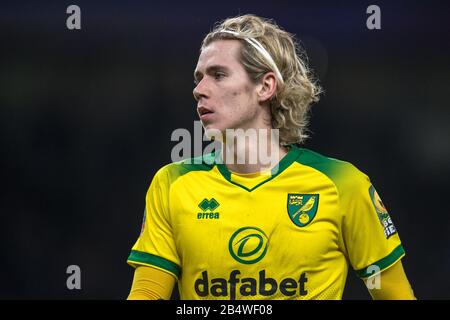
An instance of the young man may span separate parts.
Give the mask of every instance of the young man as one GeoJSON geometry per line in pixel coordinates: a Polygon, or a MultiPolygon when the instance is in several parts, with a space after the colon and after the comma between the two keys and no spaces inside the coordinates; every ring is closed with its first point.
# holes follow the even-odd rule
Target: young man
{"type": "Polygon", "coordinates": [[[304,141],[310,103],[317,101],[319,92],[297,50],[292,36],[269,21],[250,14],[225,20],[205,37],[194,76],[196,84],[193,94],[198,103],[197,109],[206,133],[221,135],[222,151],[194,160],[171,163],[157,172],[147,193],[145,223],[127,261],[136,268],[129,299],[168,299],[177,280],[181,299],[342,299],[349,264],[363,280],[370,276],[370,292],[375,299],[415,299],[400,260],[405,254],[393,223],[368,177],[349,163],[326,157],[295,145],[304,141]],[[236,136],[227,136],[229,129],[255,130],[260,134],[236,146],[236,136]],[[261,149],[269,150],[271,161],[262,161],[261,149]]]}

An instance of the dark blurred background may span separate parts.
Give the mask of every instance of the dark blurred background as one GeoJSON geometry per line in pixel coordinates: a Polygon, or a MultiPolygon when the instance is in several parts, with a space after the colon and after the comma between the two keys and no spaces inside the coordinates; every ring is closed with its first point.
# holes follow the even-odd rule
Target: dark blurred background
{"type": "MultiPolygon", "coordinates": [[[[395,222],[407,253],[403,262],[418,299],[448,299],[450,286],[450,208],[448,183],[450,179],[450,83],[449,4],[436,1],[259,1],[255,2],[221,1],[196,2],[186,1],[17,1],[0,3],[0,163],[1,170],[0,223],[0,299],[125,299],[133,278],[133,269],[126,264],[126,258],[140,231],[145,193],[156,170],[170,161],[171,148],[177,143],[170,140],[171,132],[178,127],[193,131],[193,121],[197,119],[193,97],[193,71],[197,61],[200,42],[216,21],[239,14],[252,13],[273,19],[301,40],[325,93],[312,112],[311,135],[305,146],[326,155],[349,161],[370,176],[395,222]],[[373,3],[381,7],[381,30],[368,30],[366,8],[373,3]],[[71,3],[81,7],[81,30],[68,30],[66,9],[71,3]],[[81,290],[68,290],[66,268],[73,264],[81,267],[81,290]]],[[[350,271],[344,299],[370,299],[363,283],[350,271]]]]}

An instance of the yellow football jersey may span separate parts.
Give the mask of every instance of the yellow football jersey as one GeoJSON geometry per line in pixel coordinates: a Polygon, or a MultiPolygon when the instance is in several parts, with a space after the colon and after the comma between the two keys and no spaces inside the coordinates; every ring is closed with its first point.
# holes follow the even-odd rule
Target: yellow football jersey
{"type": "Polygon", "coordinates": [[[169,273],[178,279],[180,299],[342,299],[349,264],[363,278],[385,270],[403,257],[405,253],[394,225],[380,198],[368,177],[350,163],[326,157],[312,151],[292,145],[288,153],[271,173],[237,174],[230,172],[224,164],[213,163],[214,154],[202,158],[203,163],[197,164],[186,161],[170,164],[159,170],[153,179],[146,197],[145,223],[128,259],[130,266],[148,265],[169,273]]]}

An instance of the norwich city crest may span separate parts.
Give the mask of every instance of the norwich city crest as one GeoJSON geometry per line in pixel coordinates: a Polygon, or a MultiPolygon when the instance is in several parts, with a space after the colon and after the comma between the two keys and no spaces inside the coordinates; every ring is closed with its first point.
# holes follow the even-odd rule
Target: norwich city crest
{"type": "Polygon", "coordinates": [[[319,194],[288,194],[287,204],[287,208],[288,212],[290,218],[294,224],[300,227],[304,227],[311,223],[317,213],[319,200],[319,194]]]}

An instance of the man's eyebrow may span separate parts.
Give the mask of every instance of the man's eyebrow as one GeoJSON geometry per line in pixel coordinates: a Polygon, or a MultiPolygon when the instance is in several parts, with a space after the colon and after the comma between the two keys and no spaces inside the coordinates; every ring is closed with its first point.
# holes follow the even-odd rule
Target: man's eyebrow
{"type": "MultiPolygon", "coordinates": [[[[228,71],[229,69],[229,68],[223,65],[212,65],[208,67],[207,66],[206,73],[208,74],[215,73],[213,72],[220,71],[228,71]]],[[[194,73],[194,79],[197,80],[201,77],[203,73],[196,69],[194,73]]]]}

